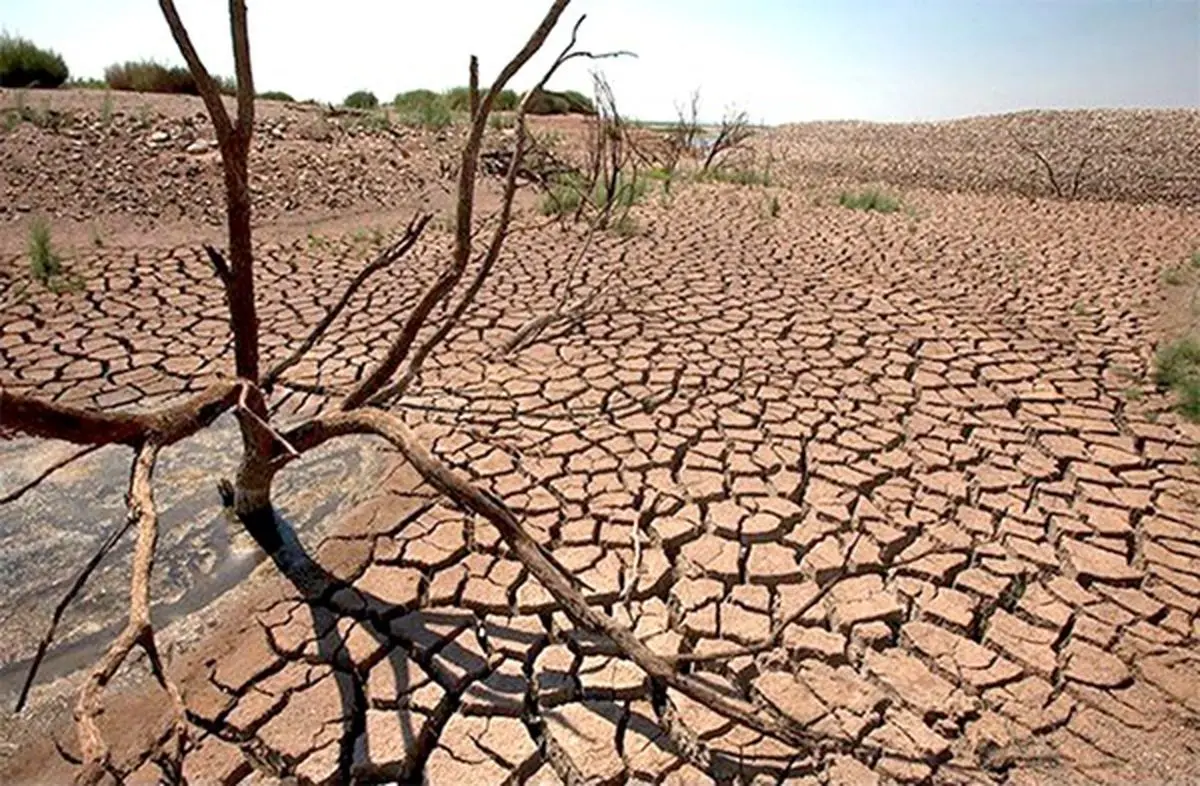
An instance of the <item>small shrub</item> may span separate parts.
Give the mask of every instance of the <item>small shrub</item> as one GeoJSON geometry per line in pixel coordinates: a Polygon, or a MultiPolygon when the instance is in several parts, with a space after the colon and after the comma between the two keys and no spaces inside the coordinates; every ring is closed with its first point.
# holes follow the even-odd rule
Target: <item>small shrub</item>
{"type": "Polygon", "coordinates": [[[777,218],[780,214],[781,210],[781,206],[777,195],[772,195],[768,204],[767,213],[772,218],[777,218]]]}
{"type": "Polygon", "coordinates": [[[765,169],[761,170],[750,167],[726,167],[722,166],[702,172],[699,177],[702,181],[729,183],[738,185],[755,186],[770,186],[772,182],[769,171],[765,169]]]}
{"type": "Polygon", "coordinates": [[[106,90],[101,107],[100,116],[101,123],[106,126],[110,125],[113,119],[114,103],[110,91],[106,90]]]}
{"type": "Polygon", "coordinates": [[[512,128],[516,126],[516,120],[514,116],[510,114],[492,114],[489,120],[490,127],[495,130],[504,130],[512,128]]]}
{"type": "Polygon", "coordinates": [[[515,90],[509,89],[505,89],[498,94],[493,106],[494,111],[512,112],[517,109],[520,102],[520,96],[515,90]]]}
{"type": "Polygon", "coordinates": [[[441,97],[438,93],[427,89],[417,89],[397,94],[393,100],[393,106],[398,111],[415,111],[422,106],[440,101],[441,97]]]}
{"type": "Polygon", "coordinates": [[[1200,341],[1190,337],[1178,340],[1162,348],[1156,353],[1154,379],[1156,386],[1161,390],[1173,390],[1177,398],[1176,410],[1189,420],[1200,421],[1200,341]]]}
{"type": "Polygon", "coordinates": [[[1196,251],[1191,255],[1190,260],[1190,264],[1193,269],[1200,270],[1200,251],[1196,251]]]}
{"type": "Polygon", "coordinates": [[[875,189],[871,189],[859,192],[842,192],[839,198],[839,205],[852,209],[889,213],[898,211],[901,206],[899,200],[875,189]]]}
{"type": "MultiPolygon", "coordinates": [[[[112,64],[105,69],[105,80],[111,89],[131,92],[200,95],[198,85],[191,73],[185,66],[167,66],[151,60],[143,60],[112,64]]],[[[227,95],[236,95],[236,81],[230,78],[217,76],[214,79],[220,92],[227,95]]]]}
{"type": "Polygon", "coordinates": [[[447,90],[442,94],[441,99],[449,110],[456,112],[469,112],[470,108],[470,93],[469,88],[464,86],[451,88],[447,90]]]}
{"type": "Polygon", "coordinates": [[[361,128],[371,132],[388,131],[391,127],[391,120],[386,109],[379,111],[370,111],[353,117],[349,119],[348,126],[352,128],[361,128]]]}
{"type": "Polygon", "coordinates": [[[557,181],[552,184],[540,201],[540,209],[543,215],[551,215],[564,216],[572,214],[578,209],[582,201],[582,193],[579,187],[574,183],[563,181],[557,181]]]}
{"type": "Polygon", "coordinates": [[[419,127],[432,130],[440,130],[452,126],[454,119],[451,110],[440,99],[426,104],[420,104],[414,109],[399,114],[400,122],[406,125],[419,127]]]}
{"type": "MultiPolygon", "coordinates": [[[[541,200],[540,209],[544,215],[566,216],[575,213],[585,201],[597,214],[608,206],[611,216],[625,215],[632,206],[641,202],[649,189],[650,181],[643,179],[631,179],[621,176],[614,185],[604,182],[596,182],[589,192],[587,184],[579,175],[566,175],[555,178],[541,200]]],[[[621,219],[616,217],[614,224],[621,219]]]]}
{"type": "Polygon", "coordinates": [[[352,93],[344,99],[343,104],[346,107],[356,109],[376,109],[379,105],[378,100],[374,93],[364,90],[360,90],[352,93]]]}
{"type": "Polygon", "coordinates": [[[281,91],[266,91],[258,94],[256,98],[263,100],[270,100],[287,102],[291,103],[296,100],[288,93],[281,91]]]}
{"type": "Polygon", "coordinates": [[[0,37],[0,87],[19,88],[33,87],[38,88],[57,88],[68,79],[69,71],[62,57],[54,51],[39,48],[27,39],[3,33],[0,37]]]}
{"type": "Polygon", "coordinates": [[[1162,278],[1164,283],[1169,286],[1178,286],[1184,283],[1184,273],[1179,267],[1173,266],[1164,270],[1162,274],[1162,278]]]}
{"type": "Polygon", "coordinates": [[[53,248],[49,223],[43,218],[38,217],[32,221],[29,231],[28,250],[30,273],[33,278],[45,286],[49,286],[51,279],[56,278],[62,275],[62,260],[53,248]]]}

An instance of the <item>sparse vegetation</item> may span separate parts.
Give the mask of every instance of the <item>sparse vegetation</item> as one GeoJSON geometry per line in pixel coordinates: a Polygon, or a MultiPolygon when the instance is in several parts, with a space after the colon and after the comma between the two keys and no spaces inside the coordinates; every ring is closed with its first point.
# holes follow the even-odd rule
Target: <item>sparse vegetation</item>
{"type": "Polygon", "coordinates": [[[372,91],[360,90],[350,94],[344,99],[343,104],[345,107],[355,109],[376,109],[379,105],[378,99],[372,91]]]}
{"type": "Polygon", "coordinates": [[[61,259],[53,247],[49,223],[44,218],[38,217],[31,222],[29,233],[28,245],[29,267],[31,276],[41,284],[47,285],[51,278],[61,275],[62,271],[61,259]]]}
{"type": "MultiPolygon", "coordinates": [[[[176,66],[168,66],[152,60],[140,60],[113,64],[105,69],[105,80],[111,89],[131,92],[200,95],[200,90],[195,78],[187,68],[176,66]]],[[[236,94],[236,82],[232,78],[215,76],[214,79],[220,92],[227,95],[236,94]]]]}
{"type": "Polygon", "coordinates": [[[27,39],[5,33],[0,35],[0,87],[13,88],[57,88],[69,78],[69,71],[62,57],[56,52],[40,48],[27,39]]]}
{"type": "Polygon", "coordinates": [[[100,119],[102,124],[106,127],[111,124],[113,118],[114,104],[110,91],[106,89],[100,112],[100,119]]]}
{"type": "Polygon", "coordinates": [[[512,115],[504,114],[493,114],[489,121],[489,126],[494,130],[504,130],[514,128],[516,123],[515,119],[512,115]]]}
{"type": "Polygon", "coordinates": [[[82,290],[82,281],[66,273],[61,256],[54,248],[49,223],[44,217],[36,217],[30,224],[28,239],[28,248],[29,270],[31,278],[47,289],[57,294],[82,290]]]}
{"type": "Polygon", "coordinates": [[[391,119],[388,110],[384,108],[371,111],[365,111],[347,119],[347,126],[351,128],[358,128],[376,132],[389,130],[391,126],[391,119]]]}
{"type": "Polygon", "coordinates": [[[41,128],[53,129],[58,127],[64,118],[63,113],[50,109],[48,103],[44,99],[41,103],[40,109],[29,106],[28,89],[22,88],[15,92],[15,99],[12,107],[4,108],[0,113],[3,117],[3,127],[6,132],[11,131],[24,122],[28,122],[41,128]]]}
{"type": "Polygon", "coordinates": [[[1177,266],[1172,266],[1167,268],[1163,271],[1162,278],[1164,283],[1169,286],[1178,286],[1184,283],[1184,272],[1177,266]]]}
{"type": "Polygon", "coordinates": [[[698,176],[699,180],[709,182],[718,182],[752,186],[771,186],[772,182],[769,164],[760,169],[750,165],[723,166],[703,171],[698,176]]]}
{"type": "Polygon", "coordinates": [[[258,93],[257,98],[263,100],[271,100],[287,102],[295,102],[295,99],[288,93],[281,91],[267,91],[258,93]]]}
{"type": "Polygon", "coordinates": [[[897,212],[901,207],[900,200],[876,189],[869,189],[860,191],[843,191],[839,197],[839,204],[850,209],[888,213],[897,212]]]}
{"type": "Polygon", "coordinates": [[[780,215],[781,209],[780,201],[779,201],[778,196],[773,194],[768,202],[767,211],[769,217],[776,218],[780,215]]]}
{"type": "Polygon", "coordinates": [[[623,238],[629,238],[637,236],[640,232],[640,226],[634,217],[627,213],[622,215],[613,223],[611,227],[614,233],[623,238]]]}
{"type": "Polygon", "coordinates": [[[649,181],[644,178],[628,178],[619,174],[614,184],[599,179],[589,188],[587,182],[578,174],[556,176],[542,198],[540,205],[541,212],[545,215],[570,216],[579,211],[581,207],[598,212],[608,210],[610,214],[624,215],[633,206],[641,202],[649,189],[649,181]]]}
{"type": "Polygon", "coordinates": [[[1156,354],[1155,361],[1154,382],[1160,390],[1175,392],[1176,400],[1176,411],[1192,422],[1200,422],[1200,341],[1191,337],[1185,337],[1163,347],[1156,354]]]}

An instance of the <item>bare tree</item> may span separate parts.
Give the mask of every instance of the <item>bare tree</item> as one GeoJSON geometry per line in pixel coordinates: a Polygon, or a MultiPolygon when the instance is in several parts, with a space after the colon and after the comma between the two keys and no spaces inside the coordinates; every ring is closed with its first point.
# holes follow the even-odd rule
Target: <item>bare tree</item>
{"type": "MultiPolygon", "coordinates": [[[[604,229],[625,220],[645,185],[638,182],[638,160],[644,157],[639,155],[628,125],[618,110],[612,88],[603,73],[596,71],[592,73],[596,113],[588,123],[583,169],[550,180],[545,185],[547,197],[552,209],[548,211],[562,216],[569,215],[574,222],[585,220],[595,229],[604,229]]],[[[611,55],[630,55],[627,51],[611,55]]]]}
{"type": "Polygon", "coordinates": [[[726,111],[723,116],[716,136],[708,147],[708,151],[701,168],[703,172],[707,172],[717,163],[718,159],[737,149],[741,148],[755,133],[746,112],[730,106],[726,111]]]}
{"type": "Polygon", "coordinates": [[[1054,167],[1042,152],[1033,145],[1018,138],[1014,133],[1011,137],[1021,152],[1033,156],[1038,163],[1045,172],[1047,180],[1055,196],[1059,198],[1077,199],[1083,180],[1083,174],[1092,157],[1090,153],[1082,154],[1074,170],[1071,180],[1069,190],[1064,188],[1057,175],[1054,167]]]}
{"type": "MultiPolygon", "coordinates": [[[[298,457],[334,439],[356,434],[381,436],[398,449],[432,487],[495,526],[516,558],[553,594],[566,614],[582,627],[605,635],[661,687],[671,686],[716,711],[771,736],[799,745],[810,736],[780,712],[755,706],[677,669],[674,662],[658,655],[605,612],[588,605],[576,581],[560,569],[502,501],[467,482],[419,444],[398,416],[379,407],[402,393],[471,304],[501,252],[509,230],[518,171],[528,141],[524,102],[517,113],[514,152],[504,181],[502,203],[487,243],[478,254],[473,241],[475,193],[481,143],[496,96],[545,43],[570,1],[554,0],[536,29],[487,90],[480,91],[477,60],[470,61],[470,126],[462,148],[458,176],[453,252],[441,272],[415,302],[384,355],[332,411],[284,429],[275,425],[266,400],[275,386],[286,383],[286,372],[317,344],[356,291],[414,247],[431,216],[418,215],[395,243],[362,269],[294,351],[263,372],[260,354],[260,325],[256,308],[248,161],[254,127],[254,92],[245,1],[229,0],[237,89],[235,115],[227,113],[218,86],[196,51],[172,0],[160,0],[161,10],[197,84],[215,130],[222,159],[227,212],[228,252],[207,246],[207,255],[225,291],[232,335],[235,374],[177,404],[153,411],[112,413],[71,407],[0,389],[0,429],[36,437],[65,440],[89,447],[120,443],[134,448],[125,525],[109,537],[75,582],[65,604],[121,535],[130,528],[137,529],[128,624],[85,681],[75,712],[83,759],[78,782],[95,784],[113,773],[110,751],[96,724],[103,690],[135,647],[145,650],[153,673],[178,711],[172,734],[156,757],[179,763],[187,729],[182,703],[159,658],[149,614],[149,583],[156,545],[158,520],[151,486],[159,451],[205,428],[225,412],[235,413],[242,438],[242,455],[235,481],[222,484],[226,502],[259,544],[277,542],[272,480],[298,457]],[[478,264],[475,276],[423,343],[418,341],[434,312],[458,290],[472,261],[478,264]]],[[[623,128],[606,82],[596,79],[606,111],[599,129],[606,146],[596,169],[612,193],[620,179],[624,159],[623,128]]],[[[562,64],[576,57],[605,57],[575,50],[577,23],[570,42],[539,83],[540,88],[562,64]]],[[[724,147],[743,139],[743,120],[728,125],[724,147]]],[[[557,315],[572,311],[568,303],[557,315]]]]}

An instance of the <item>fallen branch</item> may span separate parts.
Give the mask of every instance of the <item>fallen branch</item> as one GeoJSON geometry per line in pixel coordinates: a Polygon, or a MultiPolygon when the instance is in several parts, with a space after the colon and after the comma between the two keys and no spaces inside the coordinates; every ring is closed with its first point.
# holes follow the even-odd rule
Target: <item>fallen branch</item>
{"type": "Polygon", "coordinates": [[[181,758],[187,729],[182,698],[176,686],[167,677],[157,650],[150,618],[150,580],[158,534],[158,520],[152,492],[152,477],[160,446],[154,441],[139,447],[132,469],[128,498],[128,521],[138,527],[138,538],[134,553],[130,586],[130,607],[127,625],[89,675],[81,690],[74,713],[83,763],[77,782],[85,784],[97,784],[107,775],[113,775],[110,749],[101,734],[96,720],[101,713],[100,696],[135,646],[140,646],[147,655],[154,675],[171,700],[176,712],[171,736],[175,750],[168,752],[168,758],[181,758]]]}
{"type": "Polygon", "coordinates": [[[137,447],[151,439],[162,445],[168,445],[187,437],[206,426],[235,404],[241,385],[235,381],[221,381],[207,388],[179,404],[144,413],[110,413],[41,401],[34,398],[0,389],[0,430],[13,431],[31,436],[55,439],[86,445],[122,444],[137,447]]]}

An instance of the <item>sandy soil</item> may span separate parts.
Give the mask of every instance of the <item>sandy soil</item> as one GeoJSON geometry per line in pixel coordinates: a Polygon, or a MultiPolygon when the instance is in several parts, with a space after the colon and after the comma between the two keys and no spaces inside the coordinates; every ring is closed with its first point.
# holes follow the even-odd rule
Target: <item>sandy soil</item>
{"type": "MultiPolygon", "coordinates": [[[[1040,113],[926,126],[815,125],[775,129],[757,141],[757,153],[775,155],[775,187],[682,184],[637,206],[638,236],[599,238],[573,282],[564,263],[580,237],[526,212],[476,310],[398,409],[437,453],[521,512],[528,530],[590,588],[590,595],[661,653],[715,654],[767,642],[758,654],[714,657],[692,671],[814,731],[814,745],[797,750],[733,725],[673,691],[657,691],[643,673],[570,624],[485,525],[440,502],[405,467],[389,464],[370,494],[295,557],[316,562],[288,579],[266,568],[203,635],[183,636],[173,665],[199,730],[184,773],[195,783],[398,781],[500,783],[1185,783],[1200,778],[1200,468],[1200,428],[1182,421],[1148,379],[1155,345],[1187,326],[1198,274],[1184,263],[1200,245],[1192,168],[1183,147],[1200,113],[1040,113]],[[1017,167],[1007,127],[1072,150],[1087,140],[1107,146],[1103,173],[1074,201],[1029,196],[1034,169],[1017,167]],[[528,319],[550,310],[563,292],[600,291],[584,319],[506,357],[493,352],[528,319]],[[882,182],[906,209],[871,215],[837,206],[839,188],[882,182]],[[835,587],[797,620],[790,616],[833,579],[835,587]]],[[[149,129],[115,125],[64,163],[71,136],[26,123],[1,138],[0,192],[28,209],[6,217],[12,229],[37,212],[82,233],[95,211],[112,221],[111,241],[77,243],[69,263],[87,290],[60,296],[38,290],[0,314],[0,383],[68,402],[110,408],[156,406],[228,372],[220,294],[194,241],[219,205],[214,165],[189,189],[186,127],[199,104],[167,98],[149,129]],[[98,190],[49,186],[29,174],[47,169],[103,172],[98,190]],[[162,125],[170,152],[147,141],[162,125]]],[[[284,352],[425,193],[453,139],[336,128],[328,140],[305,140],[298,129],[316,111],[276,106],[262,113],[259,296],[269,358],[284,352]]],[[[356,379],[386,345],[385,332],[439,268],[449,237],[435,227],[397,273],[362,295],[272,403],[283,416],[319,411],[356,379]]],[[[112,697],[105,719],[130,780],[152,782],[158,770],[140,754],[164,720],[158,694],[135,686],[112,697]]],[[[61,783],[71,768],[13,717],[6,783],[61,783]]],[[[8,232],[1,303],[23,275],[17,232],[8,232]]],[[[41,725],[71,751],[70,725],[47,710],[41,725]]],[[[83,113],[98,93],[66,96],[83,113]]]]}

